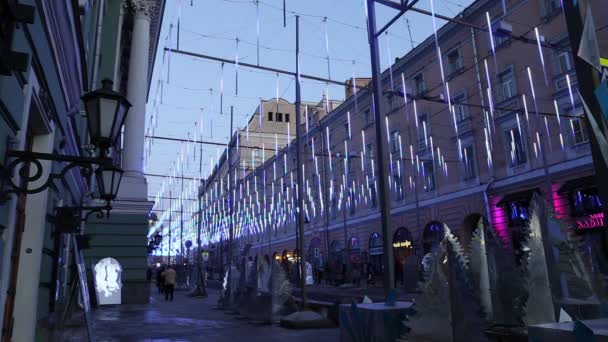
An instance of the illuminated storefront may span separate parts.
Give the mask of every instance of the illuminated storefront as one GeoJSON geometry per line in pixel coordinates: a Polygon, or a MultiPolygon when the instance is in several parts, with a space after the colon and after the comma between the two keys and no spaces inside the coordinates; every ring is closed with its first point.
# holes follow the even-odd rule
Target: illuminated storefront
{"type": "Polygon", "coordinates": [[[313,271],[313,276],[314,280],[318,282],[322,277],[323,272],[325,267],[324,262],[324,254],[321,247],[321,239],[317,236],[313,236],[310,242],[308,253],[308,257],[307,261],[311,264],[313,271]]]}
{"type": "Polygon", "coordinates": [[[584,178],[568,181],[560,188],[555,197],[559,198],[553,202],[563,201],[568,203],[564,206],[569,210],[569,215],[564,215],[563,219],[567,222],[571,230],[576,234],[581,237],[585,244],[584,253],[588,259],[593,270],[608,274],[608,265],[607,260],[608,242],[605,231],[606,227],[605,216],[598,189],[596,185],[594,176],[589,176],[584,178]]]}
{"type": "Polygon", "coordinates": [[[372,272],[371,273],[375,279],[369,279],[373,282],[377,279],[382,279],[383,269],[383,264],[382,257],[384,253],[383,242],[381,233],[376,232],[370,235],[369,241],[369,245],[368,251],[369,257],[368,272],[372,272]]]}
{"type": "Polygon", "coordinates": [[[445,235],[445,231],[441,222],[433,221],[427,224],[423,232],[422,241],[424,254],[426,254],[435,251],[443,240],[445,235]]]}
{"type": "Polygon", "coordinates": [[[526,226],[527,226],[530,214],[530,201],[535,193],[540,194],[538,188],[531,189],[506,195],[498,202],[496,206],[503,209],[506,213],[507,218],[506,223],[510,232],[511,242],[515,255],[517,264],[521,264],[523,258],[522,247],[526,240],[526,226]]]}
{"type": "Polygon", "coordinates": [[[414,249],[414,245],[412,236],[410,232],[405,228],[401,226],[395,233],[393,237],[393,241],[392,245],[395,261],[395,280],[404,284],[405,282],[405,271],[406,260],[411,256],[415,254],[414,249]]]}

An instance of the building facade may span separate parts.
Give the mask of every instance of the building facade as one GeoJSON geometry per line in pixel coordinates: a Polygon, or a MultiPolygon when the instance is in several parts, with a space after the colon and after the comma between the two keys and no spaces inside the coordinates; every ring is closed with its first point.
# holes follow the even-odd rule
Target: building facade
{"type": "MultiPolygon", "coordinates": [[[[305,178],[305,254],[318,273],[328,280],[344,281],[348,270],[365,265],[377,275],[383,274],[381,258],[383,251],[377,195],[377,177],[388,177],[391,196],[391,229],[397,282],[414,288],[419,278],[419,266],[423,256],[438,245],[445,223],[466,245],[481,218],[493,229],[506,245],[519,248],[523,239],[522,230],[527,221],[530,198],[534,192],[541,194],[554,209],[556,216],[587,241],[589,260],[598,271],[606,272],[604,223],[593,177],[594,173],[583,109],[577,93],[577,81],[564,19],[558,0],[507,1],[507,12],[503,13],[501,2],[478,0],[458,15],[460,20],[487,28],[490,21],[492,34],[450,22],[438,30],[437,37],[443,66],[439,65],[435,37],[431,36],[403,57],[382,74],[387,111],[384,122],[374,122],[371,94],[364,86],[354,91],[352,82],[347,82],[347,94],[353,94],[344,103],[313,124],[301,127],[305,178]],[[377,123],[387,130],[390,166],[389,175],[378,175],[374,127],[377,123]],[[542,44],[540,50],[535,35],[536,27],[542,44]]],[[[298,253],[296,243],[294,192],[295,151],[293,142],[241,179],[235,180],[232,210],[221,194],[209,195],[203,216],[204,230],[211,242],[226,241],[230,227],[234,227],[238,245],[251,244],[251,254],[272,255],[281,260],[298,253]]],[[[590,1],[597,28],[608,9],[599,1],[590,1]]],[[[608,31],[597,31],[600,50],[608,48],[608,31]]],[[[208,188],[225,181],[209,179],[208,188]]]]}
{"type": "MultiPolygon", "coordinates": [[[[81,100],[82,95],[100,87],[104,78],[114,80],[114,90],[124,93],[133,105],[124,137],[135,137],[122,142],[125,149],[143,145],[143,127],[141,137],[131,133],[139,122],[145,122],[145,104],[152,62],[165,1],[121,1],[117,0],[63,1],[8,1],[0,2],[2,29],[0,36],[0,165],[6,167],[11,161],[6,151],[26,151],[78,157],[90,155],[86,147],[89,142],[85,112],[81,100]],[[123,46],[133,46],[133,51],[117,49],[118,36],[130,38],[123,46]],[[129,61],[133,64],[142,65],[136,72],[129,61]]],[[[73,267],[70,235],[62,234],[49,220],[60,206],[94,205],[95,184],[76,167],[43,191],[26,195],[10,195],[0,201],[1,242],[0,313],[3,318],[2,341],[48,340],[54,315],[61,311],[67,297],[73,267]]],[[[121,240],[117,238],[128,225],[100,228],[107,222],[100,219],[98,224],[82,227],[81,231],[91,237],[91,248],[87,250],[86,264],[90,267],[96,256],[116,256],[121,240]]],[[[133,252],[133,265],[122,268],[136,270],[138,279],[145,279],[146,255],[146,229],[132,233],[132,245],[141,245],[141,250],[133,252]]],[[[60,173],[65,165],[61,162],[41,160],[40,165],[30,163],[27,170],[31,178],[41,171],[41,178],[28,184],[29,190],[39,186],[53,173],[60,173]]],[[[122,167],[128,171],[138,169],[127,164],[138,153],[122,151],[122,167]]],[[[124,206],[117,200],[112,211],[112,220],[121,219],[124,206]]],[[[3,177],[12,177],[14,184],[25,184],[24,173],[5,174],[3,169],[3,177]]],[[[138,213],[147,222],[146,203],[138,213]]],[[[2,178],[2,191],[7,190],[6,178],[2,178]]],[[[125,289],[130,288],[128,275],[125,289]]],[[[90,286],[94,285],[89,273],[90,286]]]]}

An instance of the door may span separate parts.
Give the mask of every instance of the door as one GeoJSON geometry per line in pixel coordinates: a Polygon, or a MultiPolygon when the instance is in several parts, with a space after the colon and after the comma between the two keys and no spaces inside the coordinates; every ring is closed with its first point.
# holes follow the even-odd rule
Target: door
{"type": "MultiPolygon", "coordinates": [[[[15,231],[11,256],[10,268],[9,273],[10,275],[4,314],[2,332],[2,342],[6,342],[11,341],[14,319],[13,314],[15,303],[15,297],[16,291],[20,252],[22,238],[25,226],[26,218],[25,214],[27,195],[23,194],[19,194],[17,199],[15,231]]],[[[33,135],[29,126],[26,133],[26,143],[25,150],[31,151],[33,142],[33,135]]],[[[25,186],[25,182],[22,178],[20,185],[21,187],[25,186]]],[[[29,163],[26,170],[27,175],[29,172],[29,163]]]]}

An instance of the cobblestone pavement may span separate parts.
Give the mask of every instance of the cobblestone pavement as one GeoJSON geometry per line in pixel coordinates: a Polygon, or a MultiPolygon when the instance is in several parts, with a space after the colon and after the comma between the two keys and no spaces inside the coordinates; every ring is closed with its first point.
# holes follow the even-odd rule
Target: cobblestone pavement
{"type": "Polygon", "coordinates": [[[240,320],[219,310],[214,310],[218,297],[218,290],[210,289],[208,298],[202,299],[185,297],[185,292],[176,292],[174,302],[167,302],[155,293],[149,305],[125,305],[110,307],[105,307],[95,310],[96,333],[97,341],[113,342],[118,341],[200,341],[237,342],[308,341],[331,342],[339,340],[339,332],[337,328],[308,330],[291,330],[282,328],[278,326],[256,326],[240,320]]]}

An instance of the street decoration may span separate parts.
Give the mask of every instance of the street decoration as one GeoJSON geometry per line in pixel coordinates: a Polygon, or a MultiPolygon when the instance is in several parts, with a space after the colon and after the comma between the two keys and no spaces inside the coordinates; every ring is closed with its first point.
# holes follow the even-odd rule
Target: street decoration
{"type": "MultiPolygon", "coordinates": [[[[304,215],[309,224],[318,223],[329,215],[345,214],[362,207],[371,209],[378,204],[380,177],[388,178],[387,187],[392,195],[403,198],[420,189],[434,190],[438,177],[449,177],[455,168],[448,162],[453,162],[468,166],[473,157],[464,149],[456,116],[456,103],[451,96],[450,77],[444,68],[442,47],[439,40],[434,3],[430,2],[434,40],[442,92],[438,100],[445,105],[454,131],[456,150],[444,145],[440,138],[433,135],[431,120],[420,118],[422,101],[435,101],[416,89],[408,89],[409,79],[402,73],[398,78],[392,61],[390,35],[384,28],[388,60],[388,82],[383,90],[389,95],[403,97],[403,114],[375,122],[389,133],[398,120],[406,119],[416,131],[408,134],[396,133],[394,140],[388,139],[387,144],[394,144],[396,153],[387,155],[391,166],[382,174],[377,173],[378,159],[368,149],[365,129],[361,130],[362,145],[351,143],[354,118],[362,114],[359,109],[365,99],[371,97],[370,111],[373,116],[377,109],[377,101],[366,86],[358,87],[353,63],[354,110],[346,111],[348,140],[334,142],[334,127],[322,126],[316,137],[309,123],[309,107],[305,106],[306,128],[305,142],[310,145],[312,165],[296,165],[290,160],[293,146],[290,125],[285,125],[286,147],[279,147],[277,133],[273,153],[266,162],[266,145],[262,143],[261,154],[263,163],[259,164],[259,148],[251,151],[251,168],[221,170],[222,162],[227,154],[238,150],[242,140],[250,144],[250,125],[237,130],[223,148],[216,148],[216,157],[210,159],[208,172],[201,172],[185,185],[174,200],[166,201],[161,200],[178,182],[191,157],[196,160],[196,149],[189,146],[197,141],[197,133],[192,141],[189,136],[160,191],[157,195],[155,209],[162,212],[161,217],[152,229],[151,234],[160,229],[169,239],[154,254],[170,254],[186,240],[197,241],[196,245],[208,246],[226,240],[234,232],[233,238],[251,242],[271,239],[281,231],[285,232],[296,224],[298,187],[304,188],[304,215]],[[360,156],[361,173],[351,172],[352,160],[360,156]],[[305,179],[301,182],[294,178],[294,171],[301,169],[305,179]],[[327,164],[329,177],[321,177],[327,164]],[[180,240],[170,233],[180,230],[180,240]],[[171,218],[178,213],[184,222],[171,218]],[[198,185],[204,181],[203,191],[198,192],[198,185]],[[200,225],[205,228],[198,234],[195,228],[200,225]],[[199,197],[201,202],[200,209],[195,206],[199,197]]],[[[498,105],[497,89],[492,89],[494,75],[500,71],[496,56],[504,37],[502,21],[491,21],[490,13],[485,13],[487,38],[491,51],[478,64],[487,81],[480,94],[487,104],[481,111],[483,126],[483,140],[480,158],[484,158],[489,172],[493,173],[494,163],[493,156],[498,155],[497,142],[505,140],[510,158],[515,164],[520,148],[528,143],[535,158],[544,163],[545,154],[558,149],[550,140],[552,134],[558,137],[561,150],[566,151],[567,134],[575,138],[576,110],[579,97],[569,75],[565,74],[570,111],[558,98],[552,98],[553,110],[549,113],[539,112],[536,88],[541,70],[544,86],[548,83],[545,49],[549,46],[538,26],[529,32],[536,39],[528,39],[538,51],[539,63],[528,66],[522,72],[518,99],[523,108],[516,108],[514,115],[516,125],[507,130],[506,138],[494,121],[506,111],[498,105]],[[537,123],[530,123],[530,113],[537,123]]],[[[486,255],[499,261],[479,261],[478,268],[494,267],[507,260],[507,253],[500,252],[500,241],[489,235],[479,239],[489,244],[484,248],[486,255]]],[[[325,111],[330,111],[329,85],[332,81],[328,25],[329,18],[323,17],[328,78],[323,89],[325,111]]],[[[281,95],[279,80],[286,72],[272,70],[276,75],[273,98],[266,102],[260,99],[252,124],[258,115],[260,129],[264,124],[264,105],[274,102],[278,108],[281,95]]],[[[238,92],[239,69],[250,67],[241,60],[239,45],[242,40],[237,37],[234,61],[221,60],[235,65],[235,96],[238,92]]],[[[486,275],[479,270],[477,283],[488,289],[497,286],[496,279],[509,279],[502,275],[486,275]]],[[[588,228],[600,223],[600,215],[580,219],[579,226],[588,228]]],[[[255,1],[258,60],[259,67],[260,28],[259,2],[255,1]]],[[[224,113],[223,106],[226,85],[222,72],[220,76],[220,113],[224,113]]],[[[513,321],[512,313],[503,313],[499,307],[497,314],[506,322],[513,321]]],[[[579,57],[591,55],[585,47],[581,46],[579,57]]],[[[515,272],[518,265],[508,265],[506,273],[515,272]]],[[[198,143],[203,144],[202,116],[198,143]]],[[[523,301],[519,290],[512,289],[517,299],[523,301]]],[[[155,108],[152,127],[156,126],[158,114],[155,108]]],[[[505,37],[522,41],[510,33],[505,37]]],[[[294,79],[307,78],[297,72],[294,79]]],[[[240,159],[247,164],[248,154],[240,159]]],[[[166,51],[183,54],[179,49],[166,51]]],[[[203,152],[198,157],[202,164],[203,152]]],[[[215,90],[210,89],[212,99],[215,90]]],[[[218,114],[211,109],[210,115],[218,114]]],[[[211,120],[210,131],[214,128],[211,120]]]]}
{"type": "Polygon", "coordinates": [[[94,273],[96,296],[99,305],[121,304],[122,272],[122,268],[119,262],[115,259],[110,257],[106,257],[97,262],[93,268],[94,273]]]}

